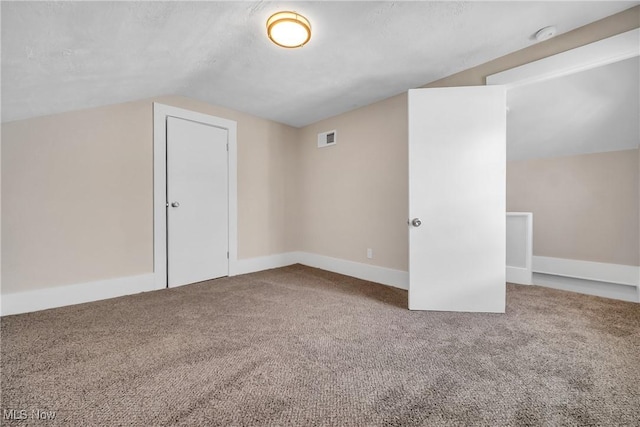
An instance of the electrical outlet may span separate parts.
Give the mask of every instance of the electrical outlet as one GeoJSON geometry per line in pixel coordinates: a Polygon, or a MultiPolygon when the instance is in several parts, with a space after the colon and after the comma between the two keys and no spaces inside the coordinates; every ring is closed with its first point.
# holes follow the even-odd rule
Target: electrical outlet
{"type": "Polygon", "coordinates": [[[368,259],[372,259],[373,257],[373,252],[372,248],[367,248],[367,257],[368,259]]]}

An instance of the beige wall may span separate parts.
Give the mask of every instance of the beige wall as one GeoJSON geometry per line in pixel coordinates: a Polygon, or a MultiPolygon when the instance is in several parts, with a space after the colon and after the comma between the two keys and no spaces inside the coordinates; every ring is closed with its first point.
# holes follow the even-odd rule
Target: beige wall
{"type": "Polygon", "coordinates": [[[3,293],[144,273],[152,270],[152,223],[150,219],[151,183],[150,131],[145,120],[150,113],[150,103],[131,103],[2,124],[2,231],[2,273],[3,293]]]}
{"type": "Polygon", "coordinates": [[[507,210],[533,212],[534,226],[533,255],[629,265],[639,265],[640,250],[638,240],[640,219],[638,209],[639,175],[639,156],[638,149],[567,157],[513,161],[507,163],[507,210]]]}
{"type": "MultiPolygon", "coordinates": [[[[6,293],[148,273],[152,270],[152,99],[130,103],[2,124],[2,292],[6,293]]],[[[239,259],[299,250],[406,271],[408,260],[407,209],[407,115],[406,94],[401,95],[298,129],[181,97],[159,97],[160,102],[238,121],[238,187],[239,259]],[[316,132],[333,129],[338,131],[338,146],[317,150],[316,132]],[[374,259],[366,260],[366,248],[374,248],[374,259]]],[[[482,85],[486,76],[638,27],[640,6],[426,86],[482,85]]]]}
{"type": "Polygon", "coordinates": [[[159,102],[237,121],[238,143],[238,259],[244,259],[287,252],[297,249],[296,233],[290,232],[290,227],[295,226],[297,217],[289,207],[297,184],[295,175],[296,165],[295,157],[298,138],[298,129],[268,120],[183,97],[157,97],[159,102]]]}
{"type": "MultiPolygon", "coordinates": [[[[301,130],[300,171],[301,190],[297,194],[296,205],[301,206],[301,215],[304,220],[300,225],[300,250],[328,256],[402,270],[406,270],[408,263],[408,232],[406,224],[408,213],[407,107],[405,95],[399,95],[371,105],[307,126],[301,130]],[[338,145],[330,148],[316,149],[316,133],[333,129],[338,131],[338,145]],[[374,260],[366,260],[367,247],[374,248],[374,260]]],[[[424,87],[483,85],[487,76],[499,72],[636,28],[640,25],[640,6],[586,26],[427,85],[424,87]]],[[[581,252],[577,251],[569,257],[576,257],[581,252]]]]}
{"type": "Polygon", "coordinates": [[[407,176],[407,98],[405,94],[302,128],[300,136],[300,190],[297,201],[303,221],[300,230],[300,246],[303,251],[354,261],[402,270],[408,269],[408,246],[407,213],[408,199],[407,176]],[[337,129],[337,145],[317,149],[317,133],[337,129]],[[366,248],[373,248],[374,258],[369,261],[366,257],[366,248]]]}
{"type": "MultiPolygon", "coordinates": [[[[7,293],[150,273],[153,267],[152,188],[152,100],[134,102],[6,123],[2,123],[2,292],[7,293]]],[[[296,248],[284,230],[289,219],[286,200],[292,180],[289,176],[297,130],[287,126],[181,97],[170,96],[153,99],[160,102],[238,121],[238,243],[239,259],[285,252],[296,248]]]]}

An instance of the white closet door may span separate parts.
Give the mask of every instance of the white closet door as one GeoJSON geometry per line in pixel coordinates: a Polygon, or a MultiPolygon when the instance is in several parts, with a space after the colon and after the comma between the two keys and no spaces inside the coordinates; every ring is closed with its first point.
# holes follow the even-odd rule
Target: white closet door
{"type": "Polygon", "coordinates": [[[167,126],[167,227],[168,286],[173,287],[220,277],[228,275],[228,170],[227,130],[205,124],[177,118],[167,117],[167,126]]]}

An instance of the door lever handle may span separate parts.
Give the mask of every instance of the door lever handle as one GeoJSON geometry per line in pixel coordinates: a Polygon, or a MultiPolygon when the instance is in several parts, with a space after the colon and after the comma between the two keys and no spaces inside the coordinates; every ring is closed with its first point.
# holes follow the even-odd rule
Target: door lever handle
{"type": "Polygon", "coordinates": [[[171,205],[172,207],[176,208],[180,206],[179,202],[172,202],[171,205]]]}

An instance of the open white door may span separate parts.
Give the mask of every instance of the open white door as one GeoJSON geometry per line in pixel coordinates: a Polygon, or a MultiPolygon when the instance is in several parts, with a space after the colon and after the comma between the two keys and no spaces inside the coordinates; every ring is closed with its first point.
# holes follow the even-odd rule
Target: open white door
{"type": "Polygon", "coordinates": [[[228,215],[228,153],[227,148],[228,130],[211,125],[173,117],[167,117],[167,240],[168,286],[173,287],[228,275],[229,226],[228,215]]]}
{"type": "Polygon", "coordinates": [[[409,90],[409,167],[410,261],[409,310],[467,311],[474,312],[504,312],[506,287],[505,279],[506,145],[506,89],[502,86],[419,89],[409,90]]]}

